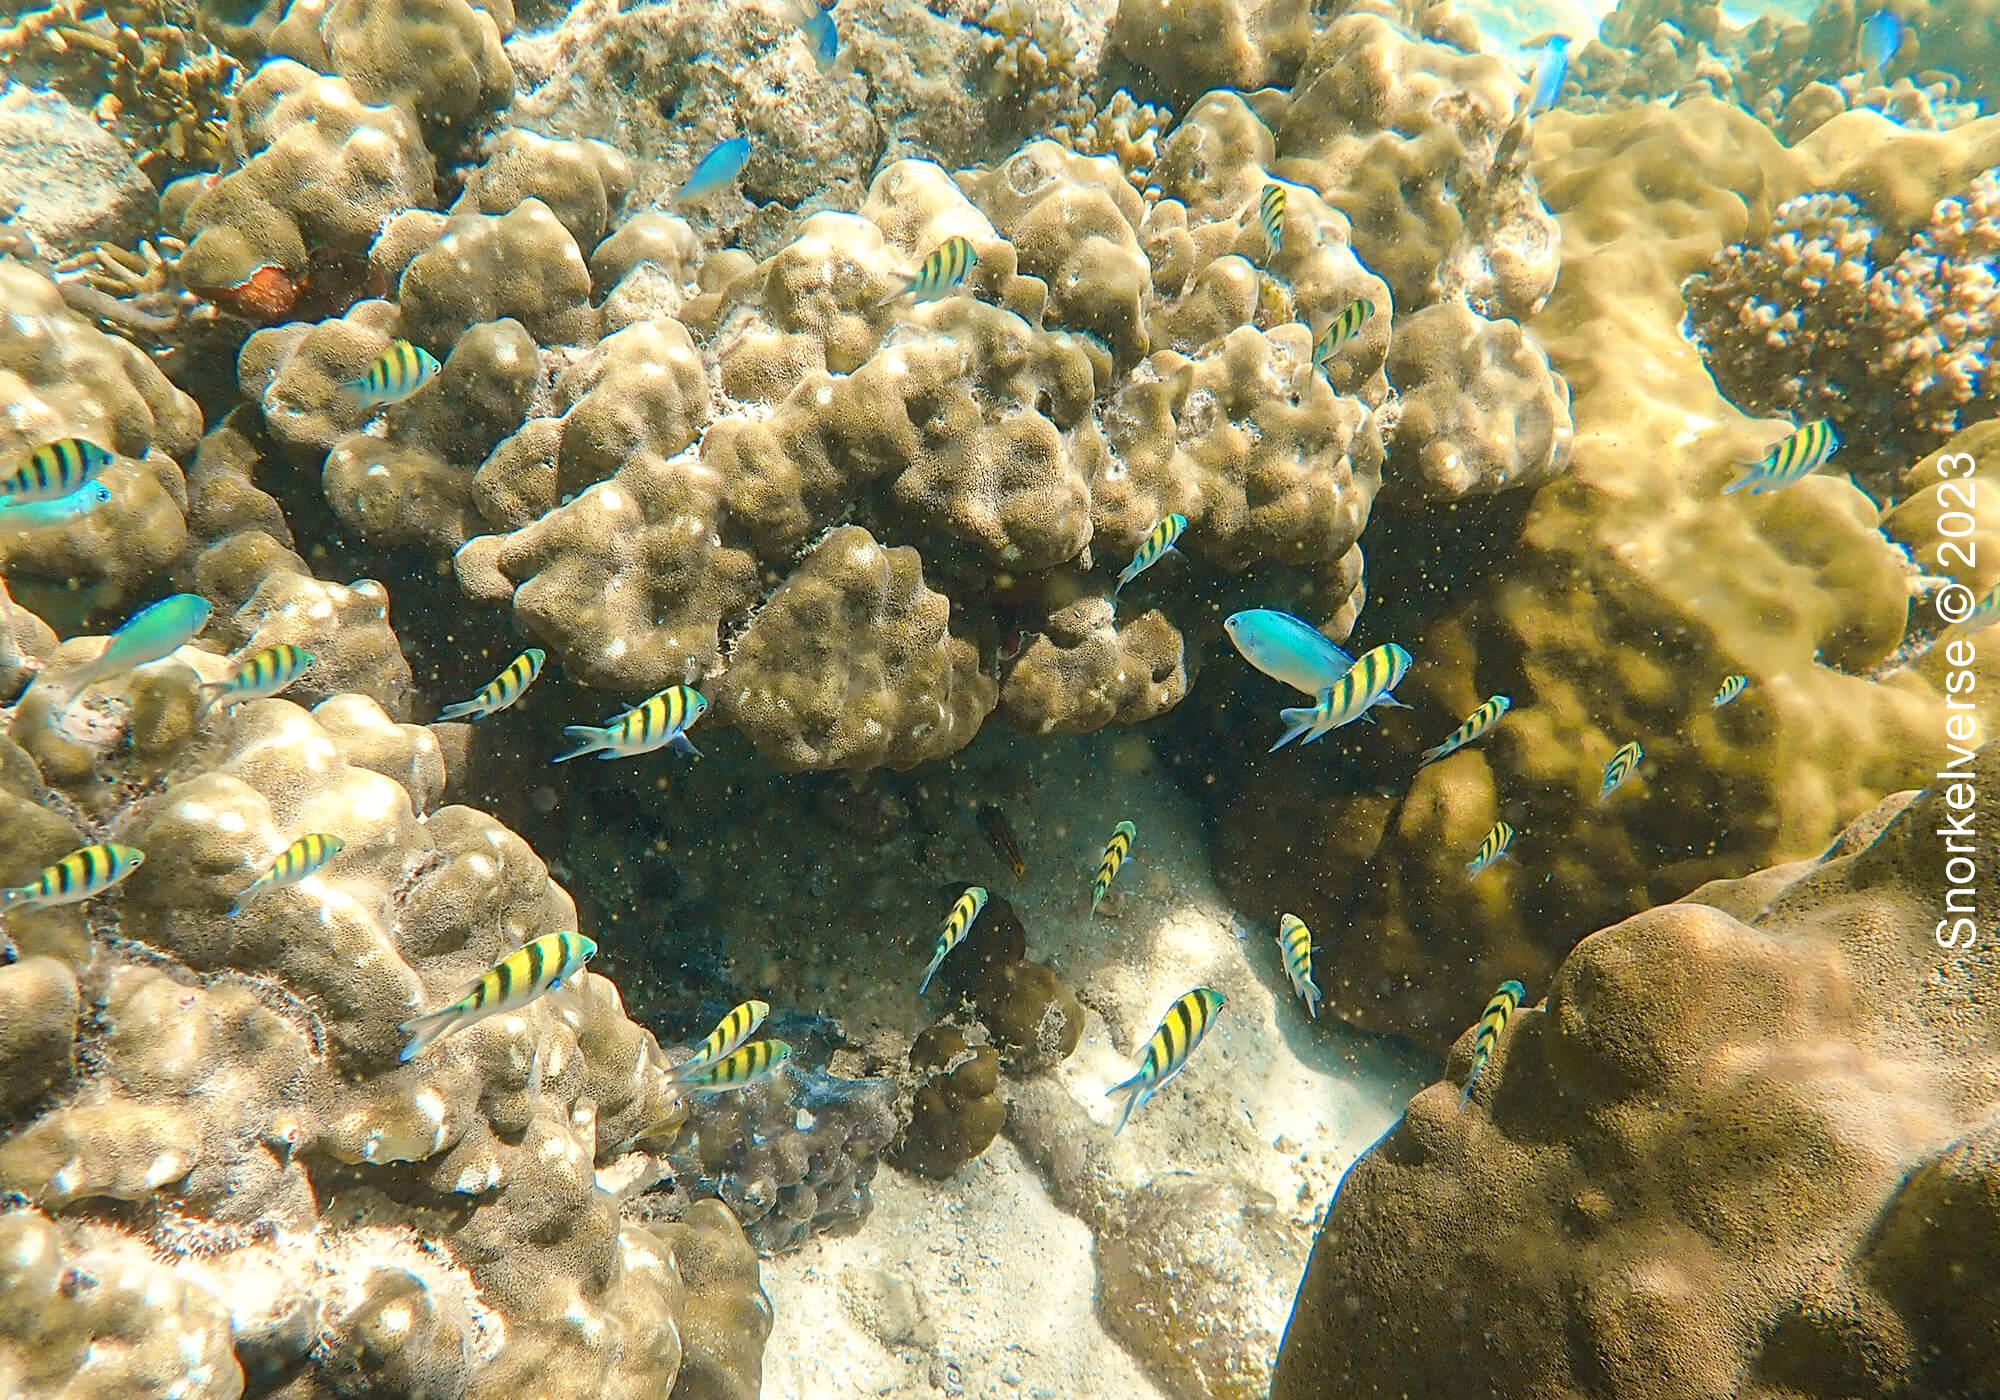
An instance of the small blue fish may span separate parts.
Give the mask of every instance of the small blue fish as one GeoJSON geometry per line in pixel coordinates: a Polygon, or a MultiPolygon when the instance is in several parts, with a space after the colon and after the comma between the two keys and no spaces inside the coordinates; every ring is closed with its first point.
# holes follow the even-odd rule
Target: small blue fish
{"type": "Polygon", "coordinates": [[[839,40],[831,9],[820,9],[815,3],[812,15],[803,23],[802,30],[817,65],[822,72],[829,70],[837,60],[839,40]]]}
{"type": "Polygon", "coordinates": [[[1643,758],[1643,749],[1637,741],[1631,741],[1619,747],[1605,765],[1598,800],[1600,804],[1628,780],[1643,758]]]}
{"type": "Polygon", "coordinates": [[[1112,596],[1115,601],[1124,586],[1153,565],[1168,552],[1172,551],[1175,543],[1188,526],[1187,517],[1174,512],[1154,525],[1135,553],[1131,561],[1120,574],[1112,596]]]}
{"type": "Polygon", "coordinates": [[[100,473],[115,460],[113,454],[96,444],[80,438],[69,438],[45,444],[28,453],[18,468],[0,479],[0,502],[24,504],[58,499],[71,495],[94,482],[100,473]]]}
{"type": "Polygon", "coordinates": [[[641,755],[667,746],[697,758],[702,756],[684,733],[707,711],[708,700],[688,686],[674,686],[609,720],[604,727],[566,726],[563,734],[575,746],[551,761],[559,764],[590,753],[601,753],[604,760],[641,755]]]}
{"type": "Polygon", "coordinates": [[[1712,708],[1719,708],[1730,703],[1741,695],[1748,685],[1748,677],[1739,673],[1728,677],[1723,681],[1712,699],[1712,708]]]}
{"type": "Polygon", "coordinates": [[[1815,420],[1777,442],[1764,457],[1755,463],[1740,464],[1738,468],[1742,475],[1723,489],[1725,495],[1747,487],[1753,496],[1789,485],[1826,463],[1842,443],[1827,420],[1815,420]]]}
{"type": "Polygon", "coordinates": [[[62,677],[70,692],[55,717],[59,720],[90,686],[167,657],[194,638],[206,624],[212,609],[207,601],[195,594],[176,594],[141,609],[118,628],[98,657],[62,677]]]}
{"type": "Polygon", "coordinates": [[[1461,1109],[1468,1103],[1474,1087],[1491,1056],[1500,1035],[1525,996],[1525,987],[1520,982],[1510,979],[1501,984],[1485,1008],[1476,1028],[1470,1068],[1459,1103],[1461,1109]]]}
{"type": "Polygon", "coordinates": [[[718,143],[702,156],[673,199],[674,204],[684,204],[707,197],[732,183],[744,168],[751,154],[751,143],[746,136],[738,136],[718,143]]]}
{"type": "Polygon", "coordinates": [[[1474,857],[1467,864],[1468,877],[1475,879],[1487,868],[1507,853],[1515,833],[1510,824],[1502,820],[1496,822],[1483,839],[1474,857]]]}
{"type": "Polygon", "coordinates": [[[1527,91],[1523,115],[1530,118],[1554,108],[1567,72],[1570,39],[1562,34],[1550,38],[1539,51],[1527,91]]]}
{"type": "Polygon", "coordinates": [[[0,534],[66,526],[110,501],[112,493],[102,481],[96,481],[66,495],[52,499],[21,503],[0,503],[0,534]]]}
{"type": "Polygon", "coordinates": [[[1393,701],[1390,691],[1399,683],[1412,663],[1411,654],[1397,644],[1389,643],[1364,653],[1338,682],[1321,695],[1315,706],[1283,709],[1279,714],[1289,727],[1272,748],[1272,752],[1305,735],[1305,743],[1312,743],[1333,730],[1364,716],[1373,705],[1393,701]]]}
{"type": "Polygon", "coordinates": [[[428,351],[399,338],[391,342],[362,375],[343,384],[343,389],[370,406],[396,404],[412,396],[439,373],[440,364],[428,351]]]}
{"type": "Polygon", "coordinates": [[[1240,654],[1259,671],[1309,696],[1317,697],[1337,683],[1355,664],[1351,656],[1310,624],[1290,614],[1271,609],[1250,609],[1231,614],[1224,622],[1225,632],[1240,654]]]}
{"type": "Polygon", "coordinates": [[[1511,708],[1511,698],[1505,695],[1494,695],[1477,708],[1440,744],[1424,752],[1418,767],[1424,767],[1445,757],[1480,738],[1498,722],[1511,708]]]}
{"type": "Polygon", "coordinates": [[[1137,1073],[1106,1091],[1106,1097],[1125,1093],[1127,1097],[1113,1135],[1120,1133],[1134,1111],[1183,1071],[1190,1055],[1205,1035],[1225,1002],[1224,995],[1211,989],[1197,987],[1177,999],[1149,1041],[1137,1073]]]}
{"type": "Polygon", "coordinates": [[[1904,22],[1892,11],[1880,8],[1861,23],[1858,36],[1860,55],[1864,70],[1870,77],[1879,77],[1900,50],[1905,32],[1904,22]]]}

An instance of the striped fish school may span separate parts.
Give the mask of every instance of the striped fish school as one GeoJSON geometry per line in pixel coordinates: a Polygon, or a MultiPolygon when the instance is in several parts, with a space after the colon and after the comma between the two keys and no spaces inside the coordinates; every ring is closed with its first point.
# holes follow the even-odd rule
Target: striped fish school
{"type": "Polygon", "coordinates": [[[1424,752],[1419,763],[1420,769],[1449,755],[1478,739],[1488,732],[1511,707],[1511,698],[1505,695],[1494,695],[1481,704],[1440,744],[1424,752]]]}
{"type": "Polygon", "coordinates": [[[1826,463],[1841,444],[1831,425],[1825,420],[1818,420],[1797,430],[1780,441],[1758,462],[1739,465],[1741,476],[1723,489],[1724,495],[1747,487],[1752,496],[1787,486],[1826,463]]]}
{"type": "Polygon", "coordinates": [[[292,644],[278,643],[252,653],[238,661],[226,679],[202,685],[198,714],[219,703],[226,710],[238,704],[257,699],[271,698],[293,684],[314,662],[313,654],[292,644]]]}
{"type": "Polygon", "coordinates": [[[103,470],[115,460],[109,451],[83,439],[67,438],[32,449],[18,468],[0,479],[0,499],[10,505],[57,500],[91,484],[103,470]]]}
{"type": "Polygon", "coordinates": [[[1295,915],[1287,913],[1282,916],[1277,936],[1287,974],[1296,993],[1305,1001],[1311,1018],[1315,1019],[1321,994],[1313,980],[1311,967],[1312,935],[1307,925],[1295,915]]]}
{"type": "Polygon", "coordinates": [[[878,305],[886,305],[908,296],[919,302],[940,299],[958,292],[979,256],[969,239],[961,235],[949,238],[926,257],[917,272],[902,289],[883,299],[878,305]]]}
{"type": "Polygon", "coordinates": [[[1165,553],[1170,552],[1189,524],[1187,518],[1179,513],[1172,513],[1155,524],[1141,544],[1132,559],[1120,574],[1112,596],[1115,601],[1124,586],[1156,563],[1165,553]]]}
{"type": "Polygon", "coordinates": [[[1207,988],[1195,988],[1176,1000],[1149,1041],[1136,1075],[1106,1091],[1107,1097],[1123,1093],[1128,1096],[1113,1135],[1120,1133],[1133,1112],[1181,1072],[1193,1051],[1205,1035],[1225,1001],[1223,994],[1207,988]]]}
{"type": "Polygon", "coordinates": [[[948,953],[964,939],[988,900],[988,892],[984,887],[972,886],[967,889],[955,903],[938,937],[933,955],[919,989],[919,996],[924,994],[948,953]]]}
{"type": "Polygon", "coordinates": [[[1630,777],[1643,758],[1643,750],[1637,741],[1631,741],[1619,747],[1605,764],[1598,800],[1601,804],[1630,777]]]}
{"type": "Polygon", "coordinates": [[[1507,853],[1514,835],[1514,828],[1504,820],[1498,820],[1491,828],[1481,842],[1474,856],[1466,865],[1469,878],[1476,878],[1488,867],[1507,853]]]}
{"type": "Polygon", "coordinates": [[[1136,827],[1128,820],[1122,820],[1115,827],[1105,849],[1092,885],[1092,910],[1094,914],[1118,872],[1129,855],[1136,836],[1136,827]]]}
{"type": "Polygon", "coordinates": [[[1719,708],[1730,703],[1741,695],[1748,685],[1748,677],[1739,673],[1728,677],[1723,681],[1711,701],[1712,708],[1719,708]]]}
{"type": "Polygon", "coordinates": [[[368,405],[394,404],[410,397],[433,378],[440,369],[439,362],[427,351],[404,340],[393,340],[360,377],[341,386],[368,405]]]}
{"type": "Polygon", "coordinates": [[[1460,1100],[1461,1109],[1468,1102],[1475,1084],[1490,1058],[1499,1036],[1525,996],[1525,987],[1520,982],[1510,979],[1503,982],[1486,1006],[1476,1027],[1469,1073],[1460,1100]]]}
{"type": "Polygon", "coordinates": [[[671,1070],[670,1077],[680,1081],[729,1055],[748,1040],[763,1023],[770,1013],[769,1003],[759,1000],[750,1000],[736,1006],[720,1020],[692,1057],[671,1070]]]}
{"type": "Polygon", "coordinates": [[[688,686],[675,686],[663,691],[608,721],[602,728],[587,726],[565,726],[564,735],[575,747],[551,760],[558,764],[590,753],[601,752],[605,760],[641,755],[668,746],[694,757],[702,756],[683,732],[694,724],[708,709],[707,699],[688,686]]]}
{"type": "Polygon", "coordinates": [[[0,911],[13,910],[25,911],[75,903],[86,900],[124,880],[145,861],[144,852],[130,846],[106,843],[89,845],[70,853],[43,870],[35,880],[20,886],[0,890],[0,911]]]}
{"type": "Polygon", "coordinates": [[[270,890],[299,883],[325,866],[344,849],[344,842],[338,837],[323,833],[311,833],[296,840],[279,853],[269,868],[241,893],[229,913],[233,918],[254,898],[270,890]]]}
{"type": "Polygon", "coordinates": [[[1279,255],[1282,247],[1283,224],[1287,203],[1287,194],[1283,185],[1271,183],[1265,186],[1259,201],[1258,221],[1267,246],[1267,265],[1279,255]]]}
{"type": "Polygon", "coordinates": [[[436,1039],[499,1013],[521,1009],[547,991],[554,991],[579,973],[598,948],[593,940],[579,933],[564,932],[540,936],[508,954],[468,984],[454,1000],[442,1008],[415,1017],[398,1028],[412,1037],[398,1056],[406,1064],[436,1039]]]}
{"type": "Polygon", "coordinates": [[[1272,752],[1303,736],[1308,744],[1364,715],[1375,704],[1394,700],[1389,694],[1405,675],[1412,661],[1410,654],[1397,644],[1388,643],[1365,652],[1339,680],[1326,690],[1314,706],[1282,709],[1279,716],[1290,726],[1271,748],[1272,752]]]}
{"type": "Polygon", "coordinates": [[[467,701],[447,705],[439,713],[438,722],[457,720],[476,721],[513,706],[538,677],[547,656],[541,648],[529,648],[513,659],[503,671],[467,701]]]}
{"type": "Polygon", "coordinates": [[[1313,350],[1313,362],[1322,368],[1347,340],[1352,338],[1373,315],[1375,308],[1368,299],[1357,299],[1335,316],[1322,333],[1313,350]]]}
{"type": "Polygon", "coordinates": [[[785,1041],[772,1039],[750,1042],[708,1065],[695,1075],[678,1080],[682,1086],[697,1092],[710,1093],[743,1088],[771,1077],[791,1059],[793,1049],[785,1041]]]}

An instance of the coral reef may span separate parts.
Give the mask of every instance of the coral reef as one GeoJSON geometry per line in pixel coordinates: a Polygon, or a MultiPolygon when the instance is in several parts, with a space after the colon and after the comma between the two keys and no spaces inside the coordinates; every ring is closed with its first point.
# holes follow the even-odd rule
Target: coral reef
{"type": "Polygon", "coordinates": [[[1178,101],[1214,88],[1249,89],[1291,85],[1305,54],[1311,35],[1308,0],[1120,0],[1111,38],[1121,56],[1145,69],[1166,94],[1178,101]]]}
{"type": "Polygon", "coordinates": [[[1968,188],[1937,200],[1926,222],[1899,242],[1851,193],[1814,192],[1779,205],[1762,237],[1725,247],[1686,287],[1691,327],[1721,388],[1743,408],[1804,421],[1827,417],[1843,439],[1843,465],[1876,486],[1959,429],[2000,409],[1986,377],[2000,316],[2000,167],[1977,174],[1968,188]]]}
{"type": "Polygon", "coordinates": [[[1941,822],[1963,818],[1975,832],[1967,867],[1998,860],[2000,746],[1987,745],[1959,781],[1892,798],[1857,820],[1818,858],[1715,884],[1586,938],[1554,971],[1543,1006],[1518,1012],[1467,1111],[1456,1104],[1470,1034],[1453,1051],[1450,1079],[1416,1095],[1404,1120],[1345,1179],[1317,1243],[1279,1358],[1273,1396],[1444,1394],[1471,1375],[1496,1397],[1599,1390],[1633,1396],[1827,1393],[1869,1397],[1983,1394],[2000,1365],[1989,1274],[1975,1261],[2000,1228],[2000,1168],[1991,1085],[1999,1066],[1994,1008],[1977,992],[1997,971],[1987,940],[1935,942],[1941,822]],[[1386,1325],[1436,1311],[1441,1292],[1450,1298],[1448,1326],[1386,1325]]]}
{"type": "Polygon", "coordinates": [[[126,147],[113,135],[59,96],[8,82],[0,88],[0,216],[26,232],[34,244],[54,257],[81,252],[96,241],[128,239],[152,229],[157,195],[126,147]]]}
{"type": "Polygon", "coordinates": [[[914,1085],[908,1120],[890,1153],[895,1164],[931,1177],[949,1177],[985,1150],[1005,1125],[1006,1108],[999,1094],[999,1060],[991,1045],[969,1043],[960,1028],[940,1023],[921,1032],[912,1045],[908,1062],[914,1085]]]}
{"type": "Polygon", "coordinates": [[[871,1183],[881,1154],[898,1131],[894,1084],[884,1079],[845,1079],[802,1064],[795,1058],[776,1076],[731,1092],[694,1096],[687,1105],[688,1130],[669,1155],[677,1189],[695,1199],[718,1198],[730,1208],[751,1243],[766,1256],[796,1249],[818,1232],[853,1227],[869,1213],[871,1183]]]}
{"type": "MultiPolygon", "coordinates": [[[[139,875],[98,900],[8,917],[20,960],[0,977],[9,1053],[2,1079],[41,1091],[14,1097],[0,1160],[12,1265],[1,1279],[0,1375],[37,1383],[90,1348],[100,1393],[132,1393],[164,1379],[163,1366],[199,1364],[213,1395],[288,1379],[322,1394],[374,1389],[451,1394],[554,1384],[571,1395],[663,1395],[687,1363],[719,1393],[751,1394],[768,1315],[733,1222],[711,1213],[659,1228],[620,1218],[620,1201],[658,1178],[684,1113],[654,1039],[626,1018],[612,984],[592,975],[398,1065],[399,1024],[532,935],[575,926],[573,907],[524,843],[481,811],[437,804],[446,778],[438,739],[356,694],[334,695],[311,710],[269,699],[196,718],[197,682],[222,672],[222,658],[190,648],[99,688],[60,729],[39,686],[12,713],[5,768],[5,877],[12,883],[83,840],[113,834],[149,853],[139,875]],[[223,912],[290,833],[328,830],[346,841],[336,864],[230,919],[223,912]],[[705,1297],[695,1304],[676,1252],[686,1243],[705,1297]]],[[[58,675],[95,646],[77,637],[42,659],[58,675]]]]}

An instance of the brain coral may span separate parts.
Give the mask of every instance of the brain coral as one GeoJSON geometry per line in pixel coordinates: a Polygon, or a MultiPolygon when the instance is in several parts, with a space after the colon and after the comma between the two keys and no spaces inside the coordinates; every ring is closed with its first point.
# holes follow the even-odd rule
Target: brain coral
{"type": "MultiPolygon", "coordinates": [[[[180,1393],[225,1396],[290,1377],[318,1393],[518,1393],[526,1387],[580,1396],[665,1395],[684,1366],[733,1368],[750,1392],[768,1319],[752,1265],[708,1268],[698,1304],[675,1257],[683,1243],[711,1255],[735,1223],[701,1216],[657,1228],[621,1218],[621,1201],[662,1175],[661,1152],[685,1117],[656,1042],[625,1016],[612,984],[587,973],[522,1010],[447,1039],[400,1067],[398,1025],[529,936],[574,926],[574,909],[523,841],[478,810],[438,804],[446,770],[432,732],[395,723],[367,697],[337,694],[310,710],[272,699],[196,717],[197,680],[220,673],[220,657],[191,650],[100,688],[57,730],[40,687],[12,711],[0,770],[1,878],[14,884],[83,841],[115,837],[149,854],[131,881],[88,903],[8,916],[17,961],[0,969],[0,1081],[10,1085],[0,1155],[7,1262],[0,1279],[0,1382],[34,1391],[92,1355],[88,1395],[144,1394],[183,1366],[180,1393]],[[320,874],[224,917],[236,895],[288,840],[311,829],[341,836],[346,849],[320,874]]],[[[58,671],[94,648],[75,638],[45,660],[58,671]]]]}
{"type": "Polygon", "coordinates": [[[1444,1395],[1472,1376],[1492,1396],[1606,1393],[1635,1397],[1981,1396],[2000,1369],[1999,1292],[1983,1254],[2000,1235],[2000,1123],[1993,1097],[2000,1023],[1983,992],[2000,969],[1989,940],[1942,950],[1935,940],[1945,820],[1969,817],[1980,870],[2000,859],[2000,746],[1986,746],[1958,792],[1949,784],[1890,799],[1855,823],[1819,858],[1716,884],[1588,937],[1555,970],[1543,1005],[1517,1013],[1467,1110],[1457,1105],[1471,1035],[1460,1037],[1448,1081],[1417,1094],[1402,1122],[1345,1178],[1315,1247],[1278,1362],[1274,1397],[1444,1395]]]}

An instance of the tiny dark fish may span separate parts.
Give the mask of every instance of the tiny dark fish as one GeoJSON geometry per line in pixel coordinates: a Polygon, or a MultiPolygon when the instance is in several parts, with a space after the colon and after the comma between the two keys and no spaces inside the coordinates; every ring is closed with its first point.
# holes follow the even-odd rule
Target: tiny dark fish
{"type": "Polygon", "coordinates": [[[1011,825],[1004,812],[997,805],[985,804],[977,810],[976,819],[982,833],[993,850],[1007,863],[1016,878],[1025,875],[1027,867],[1011,825]]]}

